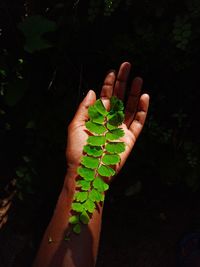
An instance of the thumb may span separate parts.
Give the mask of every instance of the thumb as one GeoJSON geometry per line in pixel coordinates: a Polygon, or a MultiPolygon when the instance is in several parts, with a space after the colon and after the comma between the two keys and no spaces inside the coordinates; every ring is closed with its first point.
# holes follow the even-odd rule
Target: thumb
{"type": "Polygon", "coordinates": [[[95,103],[96,99],[96,95],[94,91],[93,90],[89,90],[87,94],[83,100],[80,104],[76,113],[74,119],[75,120],[79,122],[85,122],[88,118],[88,110],[89,106],[93,105],[95,103]]]}

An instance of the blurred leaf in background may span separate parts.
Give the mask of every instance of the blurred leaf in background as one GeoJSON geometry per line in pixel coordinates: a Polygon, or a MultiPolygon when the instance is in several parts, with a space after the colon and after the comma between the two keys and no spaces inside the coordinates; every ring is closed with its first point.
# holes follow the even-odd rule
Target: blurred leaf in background
{"type": "Polygon", "coordinates": [[[51,47],[52,47],[52,45],[46,38],[45,40],[44,34],[51,32],[54,32],[56,29],[56,23],[53,21],[51,21],[44,17],[39,15],[34,15],[36,16],[32,16],[25,18],[24,22],[19,23],[18,27],[23,33],[25,37],[25,44],[24,49],[28,52],[30,53],[51,47]]]}

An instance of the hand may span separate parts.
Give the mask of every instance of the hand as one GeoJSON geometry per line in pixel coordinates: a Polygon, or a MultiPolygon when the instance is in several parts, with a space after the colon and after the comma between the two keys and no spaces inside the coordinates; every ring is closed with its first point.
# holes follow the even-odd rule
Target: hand
{"type": "MultiPolygon", "coordinates": [[[[121,141],[125,142],[126,146],[126,150],[121,154],[121,161],[116,167],[116,173],[121,169],[130,153],[144,125],[148,109],[149,103],[149,96],[146,94],[141,95],[142,79],[138,77],[132,81],[131,89],[128,98],[127,104],[125,108],[125,120],[122,126],[125,134],[121,141]]],[[[86,143],[88,136],[85,130],[86,130],[85,123],[88,119],[88,110],[89,106],[93,105],[96,100],[96,95],[94,91],[90,90],[80,105],[73,119],[68,128],[68,136],[66,154],[68,166],[69,169],[75,172],[77,168],[80,164],[80,159],[82,155],[83,147],[86,143]]],[[[109,73],[106,77],[102,88],[100,96],[106,108],[108,109],[110,104],[110,99],[113,94],[123,101],[125,92],[127,88],[126,87],[127,82],[131,66],[129,62],[124,62],[126,63],[121,64],[117,77],[114,72],[109,73]]]]}

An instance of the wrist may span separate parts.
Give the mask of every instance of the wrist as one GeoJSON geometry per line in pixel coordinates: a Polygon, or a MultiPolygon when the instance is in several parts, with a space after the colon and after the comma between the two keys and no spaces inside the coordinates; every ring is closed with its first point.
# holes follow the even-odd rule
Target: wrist
{"type": "Polygon", "coordinates": [[[66,191],[67,194],[70,195],[74,194],[76,186],[76,178],[78,177],[77,170],[76,168],[68,168],[66,173],[64,181],[63,190],[66,191]]]}

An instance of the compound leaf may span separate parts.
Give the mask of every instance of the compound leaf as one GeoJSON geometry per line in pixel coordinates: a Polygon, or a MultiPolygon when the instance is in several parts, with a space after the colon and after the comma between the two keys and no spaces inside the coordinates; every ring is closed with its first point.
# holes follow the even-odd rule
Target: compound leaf
{"type": "Polygon", "coordinates": [[[118,154],[123,152],[124,150],[125,152],[125,143],[123,142],[111,142],[113,143],[108,143],[105,148],[107,152],[112,153],[116,153],[118,154]]]}
{"type": "Polygon", "coordinates": [[[84,179],[79,179],[76,183],[77,187],[82,189],[75,193],[74,200],[72,204],[72,210],[80,214],[71,216],[69,220],[72,225],[73,223],[73,231],[76,233],[80,233],[81,229],[80,223],[87,224],[89,223],[90,218],[89,214],[94,212],[97,202],[104,201],[105,197],[104,192],[110,188],[108,184],[104,182],[103,177],[110,177],[115,175],[115,170],[109,165],[115,165],[120,162],[120,158],[119,154],[125,150],[125,142],[115,142],[125,135],[123,129],[118,127],[123,121],[124,117],[123,110],[124,109],[122,101],[113,96],[111,99],[111,106],[110,113],[106,110],[101,100],[97,100],[94,105],[89,107],[88,111],[90,119],[89,121],[85,123],[86,127],[93,135],[88,137],[87,143],[83,148],[84,155],[82,156],[81,161],[82,166],[77,169],[77,173],[84,179]]]}
{"type": "Polygon", "coordinates": [[[106,140],[105,136],[89,136],[87,140],[88,144],[89,144],[93,146],[101,146],[105,144],[106,140]]]}
{"type": "Polygon", "coordinates": [[[79,167],[77,170],[77,173],[87,181],[91,181],[94,180],[95,176],[95,172],[94,170],[83,167],[79,167]]]}
{"type": "Polygon", "coordinates": [[[71,216],[69,219],[69,223],[73,224],[77,224],[79,221],[79,216],[75,215],[71,216]]]}
{"type": "Polygon", "coordinates": [[[98,112],[96,108],[94,106],[90,106],[88,109],[88,113],[91,121],[93,121],[95,123],[99,124],[103,124],[104,120],[104,116],[98,112]]]}
{"type": "Polygon", "coordinates": [[[106,139],[108,140],[112,140],[110,141],[115,140],[116,140],[124,136],[124,134],[125,134],[123,129],[119,128],[118,128],[116,129],[115,129],[107,133],[106,134],[106,139]]]}
{"type": "Polygon", "coordinates": [[[110,155],[109,154],[105,154],[102,159],[102,162],[107,165],[114,165],[120,162],[120,156],[118,154],[114,154],[110,155]]]}
{"type": "Polygon", "coordinates": [[[78,180],[77,182],[77,186],[80,186],[82,190],[86,191],[90,189],[90,182],[85,180],[78,180]]]}
{"type": "Polygon", "coordinates": [[[76,224],[73,228],[73,232],[77,234],[80,234],[81,230],[81,228],[80,224],[76,224]]]}
{"type": "Polygon", "coordinates": [[[86,210],[91,213],[93,213],[95,209],[95,205],[93,201],[89,199],[87,201],[83,203],[83,205],[85,209],[86,210]]]}
{"type": "Polygon", "coordinates": [[[88,156],[83,156],[81,159],[81,164],[88,168],[95,169],[98,167],[99,163],[99,159],[97,158],[92,157],[88,156]]]}
{"type": "Polygon", "coordinates": [[[96,177],[94,181],[93,182],[93,187],[99,191],[99,192],[103,192],[109,189],[109,185],[103,181],[100,177],[96,177]]]}
{"type": "Polygon", "coordinates": [[[79,202],[84,202],[87,198],[88,196],[88,192],[78,192],[74,195],[74,199],[79,202]]]}
{"type": "Polygon", "coordinates": [[[100,202],[102,197],[101,198],[102,194],[100,192],[95,189],[92,189],[89,194],[89,200],[90,198],[93,202],[97,201],[95,202],[100,202]]]}
{"type": "Polygon", "coordinates": [[[80,221],[84,224],[88,224],[90,219],[90,218],[87,213],[86,211],[83,211],[80,216],[80,221]]]}
{"type": "Polygon", "coordinates": [[[115,171],[111,168],[108,166],[102,165],[97,169],[99,170],[97,170],[100,175],[102,176],[109,177],[115,175],[115,171]]]}
{"type": "Polygon", "coordinates": [[[97,146],[95,146],[85,145],[83,149],[83,151],[87,153],[89,155],[94,157],[98,157],[102,155],[103,153],[103,151],[101,147],[97,146]]]}
{"type": "Polygon", "coordinates": [[[95,103],[94,105],[97,111],[104,116],[106,116],[108,113],[106,109],[105,108],[105,107],[102,102],[101,99],[98,99],[95,103]]]}
{"type": "Polygon", "coordinates": [[[76,203],[72,203],[72,210],[76,211],[77,212],[83,212],[84,210],[84,206],[82,204],[78,203],[74,202],[76,203]]]}
{"type": "Polygon", "coordinates": [[[91,121],[89,121],[85,123],[87,129],[91,132],[97,134],[102,134],[107,130],[105,126],[95,123],[91,121]]]}

